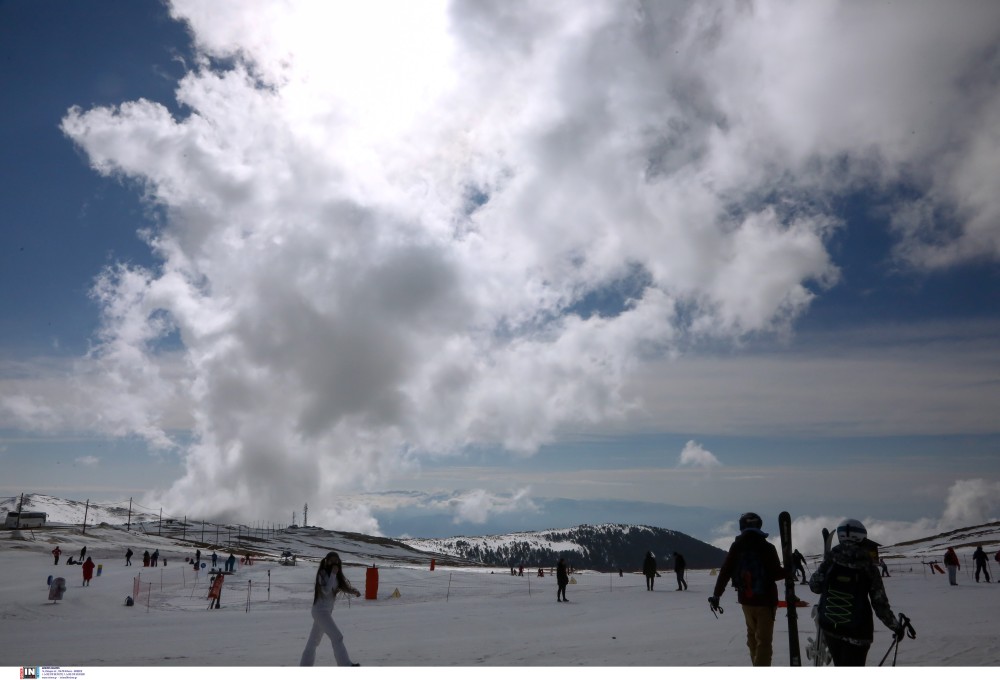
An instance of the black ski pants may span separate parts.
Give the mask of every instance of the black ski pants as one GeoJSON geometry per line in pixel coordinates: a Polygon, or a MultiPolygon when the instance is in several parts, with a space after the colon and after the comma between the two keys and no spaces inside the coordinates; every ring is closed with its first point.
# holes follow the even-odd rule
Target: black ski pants
{"type": "Polygon", "coordinates": [[[824,634],[824,641],[826,642],[834,666],[864,666],[866,662],[868,652],[870,648],[870,644],[862,645],[853,644],[845,640],[824,634]]]}
{"type": "Polygon", "coordinates": [[[684,576],[684,569],[680,569],[676,571],[676,575],[678,587],[678,590],[686,590],[688,585],[684,576]]]}
{"type": "Polygon", "coordinates": [[[646,586],[649,591],[653,590],[653,587],[655,576],[646,575],[646,586]]]}
{"type": "Polygon", "coordinates": [[[978,583],[980,579],[980,573],[982,572],[985,577],[986,582],[990,582],[990,574],[986,564],[984,563],[977,563],[976,568],[975,575],[975,579],[978,583]]]}

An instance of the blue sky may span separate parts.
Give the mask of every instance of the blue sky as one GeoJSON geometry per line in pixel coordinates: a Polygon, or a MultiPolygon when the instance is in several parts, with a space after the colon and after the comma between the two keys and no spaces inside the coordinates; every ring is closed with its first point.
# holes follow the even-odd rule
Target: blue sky
{"type": "Polygon", "coordinates": [[[0,3],[0,71],[10,105],[0,110],[3,220],[0,243],[0,350],[0,495],[28,491],[109,500],[141,496],[174,512],[285,521],[306,502],[325,526],[397,535],[472,533],[606,521],[654,523],[708,538],[746,508],[831,521],[850,515],[882,523],[886,534],[997,518],[1000,486],[1000,304],[1000,229],[997,65],[985,56],[998,37],[996,8],[971,4],[961,13],[927,6],[900,15],[881,6],[756,4],[751,12],[705,3],[634,10],[620,3],[503,10],[468,3],[271,9],[264,5],[138,2],[65,3],[42,1],[0,3]]]}

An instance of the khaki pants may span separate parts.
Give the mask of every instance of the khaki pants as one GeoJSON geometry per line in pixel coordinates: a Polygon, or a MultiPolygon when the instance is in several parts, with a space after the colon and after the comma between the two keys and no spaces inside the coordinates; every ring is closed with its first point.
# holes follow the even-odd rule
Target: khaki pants
{"type": "Polygon", "coordinates": [[[747,629],[747,644],[753,666],[771,666],[772,648],[773,631],[777,608],[769,606],[758,606],[742,605],[747,629]]]}

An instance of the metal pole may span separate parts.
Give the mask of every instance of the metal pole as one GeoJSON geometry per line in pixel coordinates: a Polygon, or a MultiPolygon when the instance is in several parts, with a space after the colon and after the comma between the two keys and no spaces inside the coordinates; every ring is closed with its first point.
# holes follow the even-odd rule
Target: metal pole
{"type": "Polygon", "coordinates": [[[158,535],[162,535],[162,506],[160,509],[159,516],[159,520],[158,535]]]}
{"type": "Polygon", "coordinates": [[[89,509],[89,499],[87,499],[85,507],[85,514],[83,524],[83,528],[82,532],[85,536],[86,530],[86,525],[87,517],[89,509]]]}
{"type": "Polygon", "coordinates": [[[130,524],[132,505],[132,499],[130,496],[129,503],[129,509],[128,513],[127,526],[126,530],[130,532],[130,524]]]}
{"type": "Polygon", "coordinates": [[[184,517],[182,529],[182,541],[187,539],[186,538],[186,514],[184,517]]]}
{"type": "Polygon", "coordinates": [[[205,523],[203,519],[202,524],[202,529],[201,542],[204,543],[204,537],[205,523]]]}

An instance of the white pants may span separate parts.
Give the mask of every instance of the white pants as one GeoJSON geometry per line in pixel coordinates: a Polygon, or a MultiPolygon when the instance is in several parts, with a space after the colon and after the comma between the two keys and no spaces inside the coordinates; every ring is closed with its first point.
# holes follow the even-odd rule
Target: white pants
{"type": "Polygon", "coordinates": [[[324,634],[330,638],[333,648],[335,658],[338,666],[350,666],[351,662],[348,652],[343,642],[343,635],[332,618],[332,611],[315,608],[311,610],[313,621],[313,625],[300,661],[300,666],[314,666],[316,650],[324,634]]]}

